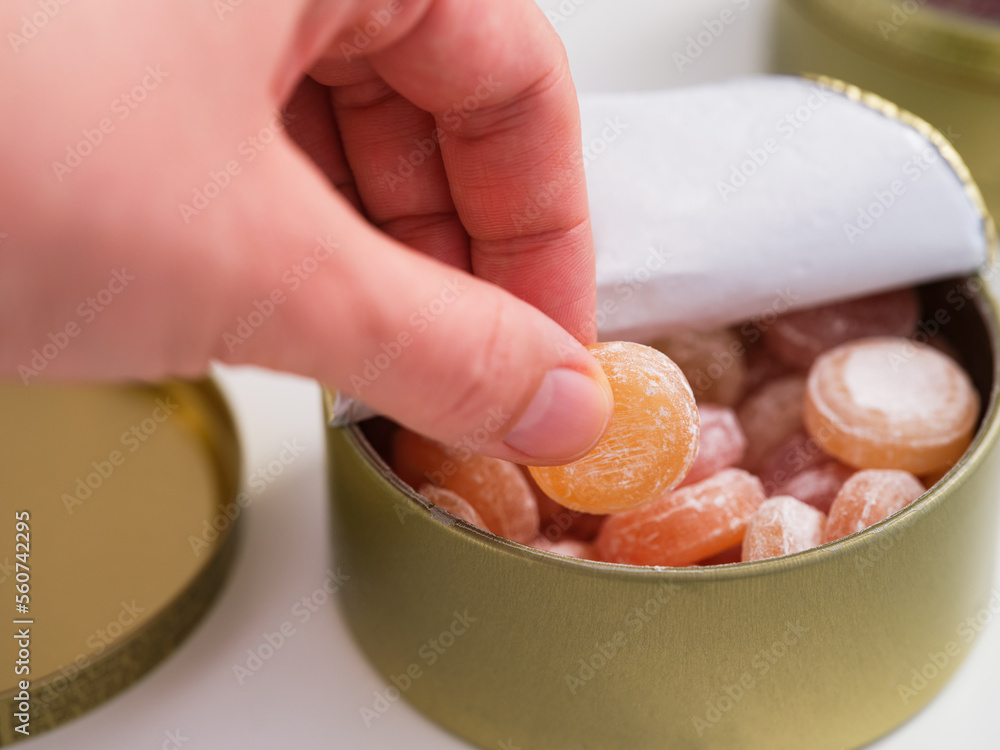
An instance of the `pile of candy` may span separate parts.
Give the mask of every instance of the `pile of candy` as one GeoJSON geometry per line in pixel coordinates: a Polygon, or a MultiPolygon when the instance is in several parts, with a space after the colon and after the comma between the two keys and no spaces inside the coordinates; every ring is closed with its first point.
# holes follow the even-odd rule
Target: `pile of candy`
{"type": "Polygon", "coordinates": [[[605,369],[615,397],[615,413],[607,433],[591,453],[570,465],[527,469],[502,460],[455,451],[402,429],[394,437],[392,466],[399,477],[443,510],[489,532],[554,553],[616,563],[663,566],[709,565],[758,560],[797,552],[850,535],[888,517],[918,497],[950,469],[970,445],[979,417],[979,396],[947,342],[938,337],[922,344],[913,340],[920,312],[917,293],[907,289],[785,314],[769,322],[671,337],[649,347],[619,341],[590,348],[605,369]]]}

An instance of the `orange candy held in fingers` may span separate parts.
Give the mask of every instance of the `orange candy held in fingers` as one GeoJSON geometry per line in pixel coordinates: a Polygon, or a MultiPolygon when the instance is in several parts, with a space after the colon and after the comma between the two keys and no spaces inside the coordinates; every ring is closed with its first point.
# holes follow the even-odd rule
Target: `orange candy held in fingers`
{"type": "Polygon", "coordinates": [[[823,543],[827,518],[824,513],[790,496],[775,496],[763,503],[749,521],[742,547],[742,561],[752,561],[781,556],[809,549],[823,543]]]}
{"type": "Polygon", "coordinates": [[[748,519],[765,500],[763,487],[757,478],[740,469],[726,469],[699,483],[670,492],[660,499],[631,511],[609,517],[601,529],[596,542],[597,555],[604,561],[637,565],[686,566],[719,553],[742,542],[748,519]]]}
{"type": "Polygon", "coordinates": [[[898,511],[923,494],[924,487],[917,478],[906,472],[895,470],[864,470],[857,473],[846,481],[832,504],[826,528],[824,541],[833,541],[862,530],[884,519],[898,511]]]}
{"type": "Polygon", "coordinates": [[[415,489],[429,483],[446,489],[458,496],[476,510],[489,531],[517,542],[528,543],[537,536],[539,529],[539,513],[531,488],[517,465],[503,460],[462,451],[451,451],[441,444],[401,428],[395,435],[393,449],[393,469],[401,479],[415,489]]]}
{"type": "Polygon", "coordinates": [[[582,458],[568,465],[530,468],[530,473],[544,493],[565,507],[589,513],[608,513],[624,511],[660,497],[683,479],[693,464],[698,447],[699,419],[694,397],[680,369],[665,355],[652,348],[628,342],[594,344],[589,349],[602,366],[611,386],[615,403],[613,416],[607,431],[595,448],[582,458]]]}
{"type": "Polygon", "coordinates": [[[826,452],[854,467],[903,470],[916,474],[929,474],[954,464],[970,444],[979,415],[979,397],[968,376],[953,360],[930,347],[895,338],[871,338],[845,344],[822,355],[810,371],[806,391],[804,418],[808,431],[823,447],[826,452]]]}

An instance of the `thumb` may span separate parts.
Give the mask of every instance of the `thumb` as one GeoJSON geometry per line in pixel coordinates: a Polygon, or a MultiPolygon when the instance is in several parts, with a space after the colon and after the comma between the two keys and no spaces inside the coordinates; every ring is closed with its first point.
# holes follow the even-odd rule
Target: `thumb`
{"type": "Polygon", "coordinates": [[[253,270],[241,279],[241,288],[231,295],[234,321],[222,334],[215,357],[229,363],[253,364],[307,375],[356,398],[407,427],[450,445],[460,443],[474,451],[524,463],[550,464],[574,460],[591,449],[606,429],[614,401],[600,365],[575,338],[537,309],[496,286],[416,252],[375,229],[354,211],[292,146],[275,143],[244,185],[236,202],[216,209],[240,216],[222,216],[222,224],[244,235],[234,238],[253,270]]]}

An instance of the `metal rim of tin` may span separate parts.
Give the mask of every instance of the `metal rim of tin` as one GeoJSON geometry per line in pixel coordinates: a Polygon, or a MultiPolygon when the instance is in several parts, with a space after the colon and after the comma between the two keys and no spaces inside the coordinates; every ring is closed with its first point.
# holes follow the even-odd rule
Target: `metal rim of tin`
{"type": "MultiPolygon", "coordinates": [[[[36,729],[30,737],[61,725],[101,705],[129,687],[175,651],[207,613],[224,586],[235,559],[239,536],[237,519],[218,532],[204,563],[196,575],[170,601],[128,637],[118,640],[69,679],[59,670],[31,680],[31,722],[36,729]],[[57,701],[47,700],[51,692],[66,700],[68,706],[58,706],[57,701]]],[[[221,513],[238,491],[241,460],[235,424],[226,400],[214,380],[207,378],[200,381],[167,383],[152,387],[158,392],[171,395],[184,403],[196,398],[201,420],[194,431],[210,453],[217,478],[216,507],[221,513]]],[[[4,718],[0,723],[0,746],[27,739],[13,730],[13,720],[17,692],[15,688],[0,694],[0,707],[4,718]]]]}
{"type": "Polygon", "coordinates": [[[877,0],[787,0],[788,3],[842,41],[909,73],[919,72],[921,76],[948,86],[961,86],[995,93],[1000,81],[1000,24],[987,21],[926,4],[926,0],[910,0],[900,3],[877,0]]]}

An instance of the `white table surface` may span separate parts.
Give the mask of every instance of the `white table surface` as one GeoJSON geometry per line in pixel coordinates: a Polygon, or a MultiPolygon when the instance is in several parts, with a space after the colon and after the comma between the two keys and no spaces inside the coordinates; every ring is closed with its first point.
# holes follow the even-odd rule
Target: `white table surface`
{"type": "MultiPolygon", "coordinates": [[[[253,503],[246,514],[243,545],[231,580],[210,614],[175,654],[128,691],[87,715],[30,741],[31,750],[130,748],[205,750],[269,748],[315,748],[464,750],[470,746],[436,727],[403,702],[397,702],[368,729],[358,713],[384,685],[353,645],[334,603],[327,603],[284,644],[254,675],[239,685],[232,670],[262,638],[292,618],[291,606],[322,584],[330,560],[319,393],[315,384],[301,379],[249,369],[224,371],[220,376],[238,414],[244,447],[246,476],[276,458],[284,440],[297,439],[306,449],[253,503]]],[[[556,24],[566,43],[578,88],[584,92],[686,85],[765,70],[769,0],[562,0],[562,9],[573,8],[556,24]],[[737,20],[690,66],[679,72],[670,56],[724,7],[737,8],[737,20]]],[[[1000,747],[996,713],[1000,694],[1000,626],[988,625],[957,675],[927,709],[897,731],[870,747],[880,750],[994,749],[1000,747]]],[[[560,0],[541,0],[542,8],[558,12],[560,0]]]]}

